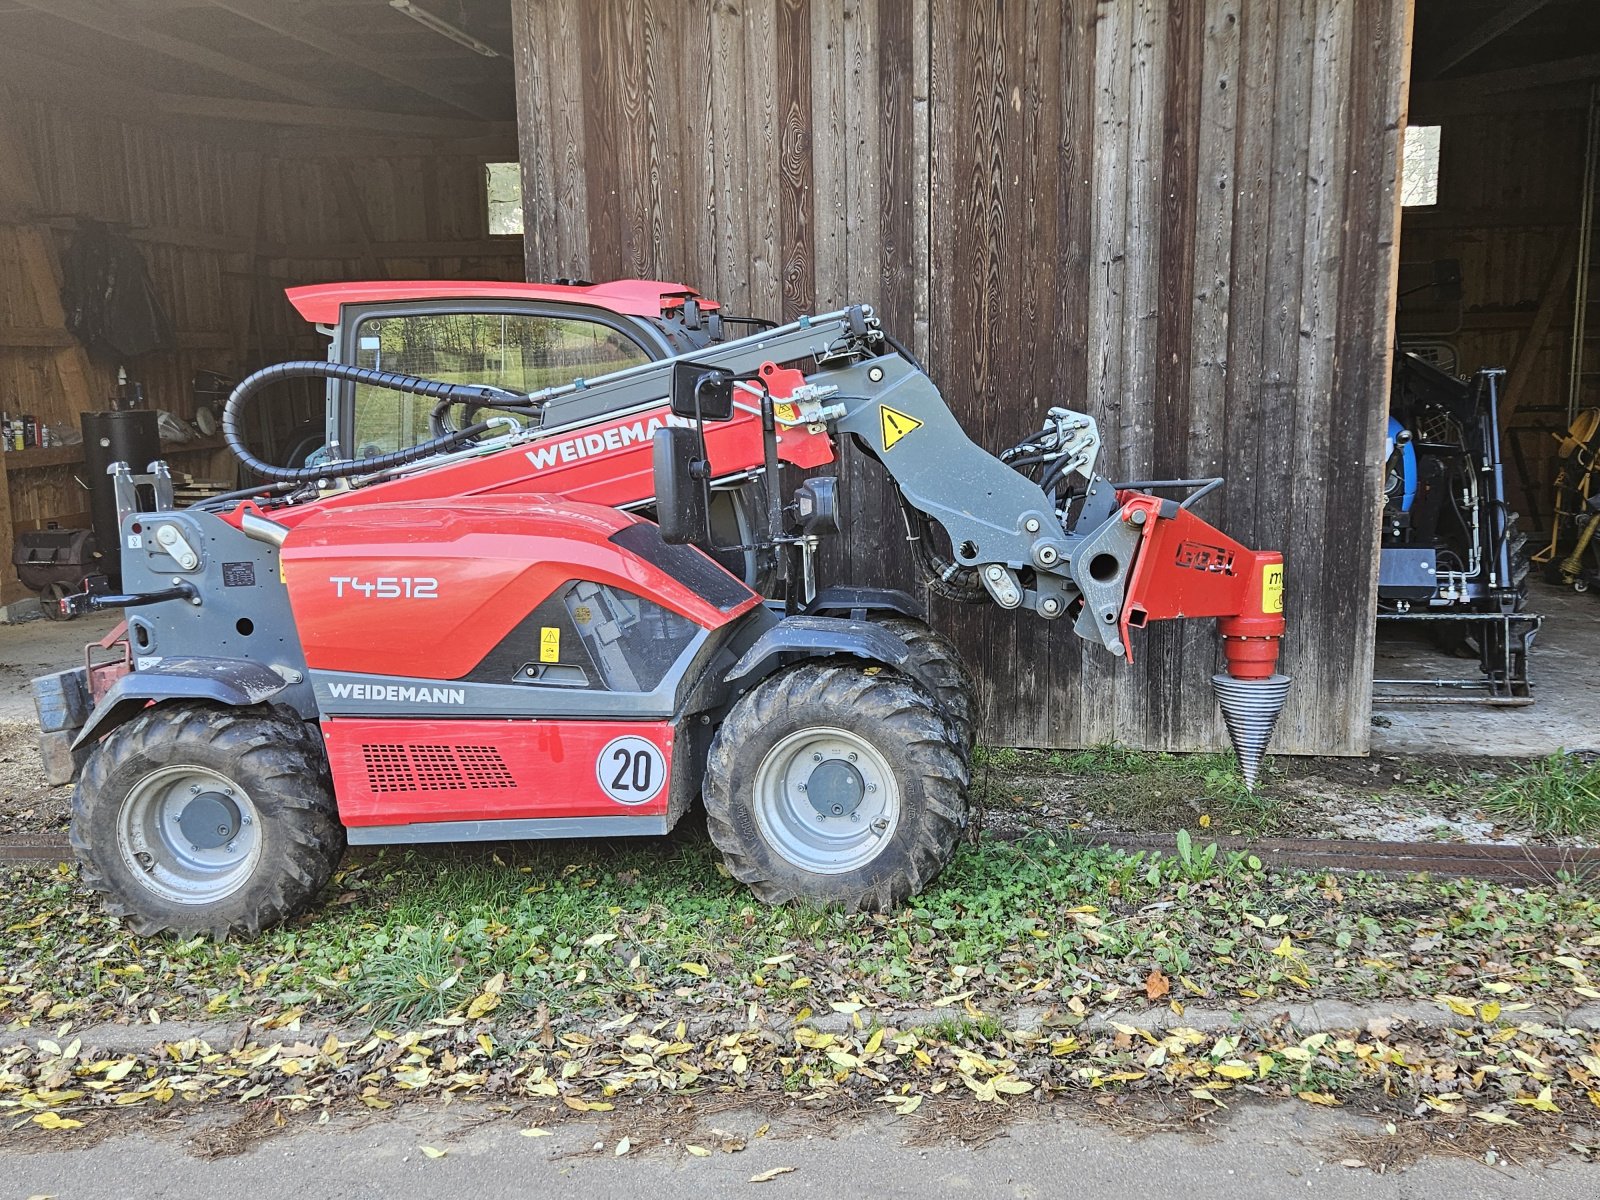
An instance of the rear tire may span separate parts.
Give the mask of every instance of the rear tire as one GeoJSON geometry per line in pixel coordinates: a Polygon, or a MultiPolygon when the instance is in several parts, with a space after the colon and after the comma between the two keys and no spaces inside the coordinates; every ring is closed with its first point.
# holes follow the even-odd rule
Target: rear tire
{"type": "Polygon", "coordinates": [[[976,721],[975,683],[954,644],[923,621],[899,614],[870,618],[901,639],[912,652],[911,665],[919,682],[930,689],[955,727],[964,748],[969,755],[975,743],[976,721]]]}
{"type": "Polygon", "coordinates": [[[712,740],[703,787],[709,831],[732,875],[768,904],[800,900],[836,905],[848,911],[889,911],[924,888],[948,861],[967,822],[968,768],[953,730],[930,696],[906,679],[853,666],[806,663],[763,681],[735,704],[712,740]]]}
{"type": "Polygon", "coordinates": [[[207,932],[220,939],[233,932],[252,934],[304,912],[335,869],[345,847],[324,752],[315,733],[293,714],[268,708],[226,709],[197,703],[156,704],[106,736],[89,754],[74,794],[71,840],[84,882],[106,897],[107,907],[141,934],[207,932]]]}

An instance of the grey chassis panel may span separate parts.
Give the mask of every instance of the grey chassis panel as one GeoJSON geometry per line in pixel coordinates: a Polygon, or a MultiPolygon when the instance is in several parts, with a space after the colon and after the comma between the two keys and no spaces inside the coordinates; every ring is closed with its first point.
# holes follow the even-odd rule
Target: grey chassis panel
{"type": "Polygon", "coordinates": [[[212,513],[189,510],[131,513],[122,524],[124,585],[127,592],[147,592],[170,588],[177,579],[196,586],[201,604],[178,600],[127,610],[130,643],[137,677],[151,664],[202,650],[217,659],[245,660],[273,669],[290,681],[278,698],[309,720],[317,714],[286,587],[281,579],[278,548],[250,538],[212,513]],[[161,526],[173,526],[196,553],[199,563],[187,570],[156,541],[161,526]]]}
{"type": "Polygon", "coordinates": [[[663,815],[635,816],[519,819],[417,823],[406,825],[346,827],[347,842],[352,845],[386,845],[485,841],[663,835],[670,831],[669,817],[663,815]]]}
{"type": "Polygon", "coordinates": [[[702,665],[724,641],[703,629],[685,649],[653,692],[635,693],[524,683],[503,684],[320,671],[310,672],[318,710],[327,717],[478,718],[558,718],[613,717],[621,719],[669,718],[675,714],[682,699],[684,680],[698,676],[702,665]]]}
{"type": "Polygon", "coordinates": [[[75,749],[96,739],[100,733],[128,719],[152,701],[201,700],[232,707],[248,707],[276,698],[288,688],[286,681],[270,669],[258,663],[234,659],[189,657],[165,659],[119,679],[96,707],[73,743],[75,749]]]}
{"type": "Polygon", "coordinates": [[[812,614],[862,613],[873,612],[890,612],[920,620],[927,620],[927,607],[905,591],[897,589],[831,585],[821,589],[807,607],[807,611],[812,614]]]}
{"type": "Polygon", "coordinates": [[[797,653],[811,656],[846,654],[904,670],[909,661],[910,652],[903,641],[892,633],[871,622],[832,617],[792,616],[785,618],[761,634],[724,677],[730,683],[752,676],[758,679],[769,673],[772,663],[784,654],[797,653]]]}

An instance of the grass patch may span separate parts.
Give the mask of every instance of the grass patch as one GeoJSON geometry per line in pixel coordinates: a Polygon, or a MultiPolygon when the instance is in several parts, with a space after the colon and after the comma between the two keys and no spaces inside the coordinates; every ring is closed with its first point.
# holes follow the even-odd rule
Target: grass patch
{"type": "Polygon", "coordinates": [[[315,914],[249,942],[137,937],[108,915],[68,869],[24,868],[8,874],[0,914],[0,1111],[9,1126],[94,1119],[97,1110],[185,1108],[211,1098],[304,1111],[469,1097],[539,1107],[541,1126],[573,1112],[633,1112],[647,1097],[742,1093],[914,1110],[926,1097],[998,1106],[1113,1087],[1211,1105],[1232,1088],[1329,1104],[1371,1096],[1400,1112],[1491,1113],[1497,1123],[1588,1111],[1590,1040],[1513,1014],[1566,1010],[1592,996],[1600,970],[1600,897],[1574,882],[1511,888],[1464,880],[1384,879],[1277,871],[1188,835],[1157,855],[1086,849],[1048,836],[964,846],[934,886],[893,914],[764,907],[724,874],[702,829],[665,839],[395,850],[344,869],[315,914]],[[1296,1031],[1271,1018],[1288,1003],[1337,997],[1434,998],[1452,1013],[1450,1028],[1420,1036],[1296,1031]],[[174,1023],[203,1016],[244,1032],[233,1047],[184,1040],[111,1059],[80,1051],[93,1022],[174,1023]],[[1238,1025],[1214,1036],[1186,1027],[1184,1004],[1244,1005],[1238,1025]],[[1166,1029],[1139,1036],[1091,1018],[1148,1006],[1166,1013],[1166,1029]],[[1039,1028],[1010,1028],[1022,1007],[1051,1015],[1039,1028]],[[897,1012],[936,1011],[916,1029],[896,1030],[897,1012]],[[284,1030],[286,1041],[263,1048],[262,1030],[284,1030]]]}
{"type": "Polygon", "coordinates": [[[1242,833],[1265,833],[1285,828],[1289,793],[1282,775],[1271,760],[1265,765],[1256,791],[1247,790],[1235,756],[1230,753],[1177,754],[1137,750],[1117,745],[1106,745],[1070,752],[1047,752],[982,747],[974,756],[976,786],[986,803],[1004,805],[1014,800],[1042,800],[1051,807],[1078,810],[1144,831],[1208,827],[1242,833]]]}
{"type": "Polygon", "coordinates": [[[1517,771],[1513,777],[1491,788],[1483,798],[1482,807],[1487,811],[1536,833],[1566,836],[1590,834],[1600,831],[1600,762],[1587,762],[1575,755],[1562,752],[1551,755],[1517,771]]]}
{"type": "Polygon", "coordinates": [[[201,1016],[302,1010],[321,1019],[400,1028],[463,1011],[492,992],[493,1020],[511,1031],[637,1015],[641,1024],[699,1016],[745,1022],[751,1005],[770,1015],[828,1010],[830,1003],[917,1009],[963,997],[989,1011],[1017,1003],[1124,1003],[1138,998],[1153,967],[1182,980],[1183,995],[1227,1001],[1279,998],[1409,996],[1455,989],[1457,964],[1490,962],[1510,1001],[1571,982],[1551,954],[1600,959],[1600,900],[1574,884],[1517,890],[1464,880],[1340,878],[1266,869],[1250,855],[1218,854],[1202,835],[1177,839],[1167,855],[1130,855],[1043,836],[964,847],[933,887],[893,914],[867,915],[761,904],[726,875],[702,830],[667,839],[630,843],[528,843],[504,847],[393,851],[344,870],[316,913],[249,943],[134,937],[81,889],[71,871],[16,870],[0,903],[0,1026],[201,1016]]]}

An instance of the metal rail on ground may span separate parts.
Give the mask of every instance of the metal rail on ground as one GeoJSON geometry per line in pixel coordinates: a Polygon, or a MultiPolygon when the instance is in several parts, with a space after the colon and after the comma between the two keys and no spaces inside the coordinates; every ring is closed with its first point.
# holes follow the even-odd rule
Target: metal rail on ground
{"type": "MultiPolygon", "coordinates": [[[[1550,882],[1562,877],[1600,877],[1600,849],[1479,843],[1421,843],[1336,839],[1215,837],[1202,840],[1216,843],[1221,851],[1254,854],[1266,865],[1301,869],[1408,875],[1423,873],[1503,881],[1550,882]]],[[[72,863],[72,852],[64,835],[32,833],[0,837],[0,864],[72,863]]],[[[1080,837],[1086,844],[1130,851],[1173,853],[1174,842],[1171,834],[1087,834],[1080,837]]]]}

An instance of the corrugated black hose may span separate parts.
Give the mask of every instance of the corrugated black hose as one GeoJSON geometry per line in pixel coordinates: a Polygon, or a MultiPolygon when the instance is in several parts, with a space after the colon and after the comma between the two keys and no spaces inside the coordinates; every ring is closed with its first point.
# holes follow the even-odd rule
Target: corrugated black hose
{"type": "Polygon", "coordinates": [[[481,423],[385,454],[327,462],[320,465],[292,468],[266,463],[248,450],[241,433],[241,417],[248,401],[265,388],[286,379],[312,377],[338,380],[455,403],[469,403],[481,407],[526,407],[526,396],[487,385],[450,383],[379,370],[316,360],[299,360],[263,368],[242,380],[232,391],[223,412],[221,427],[225,444],[244,466],[268,479],[288,483],[303,483],[350,474],[371,474],[423,459],[468,443],[493,427],[490,423],[481,423]]]}

